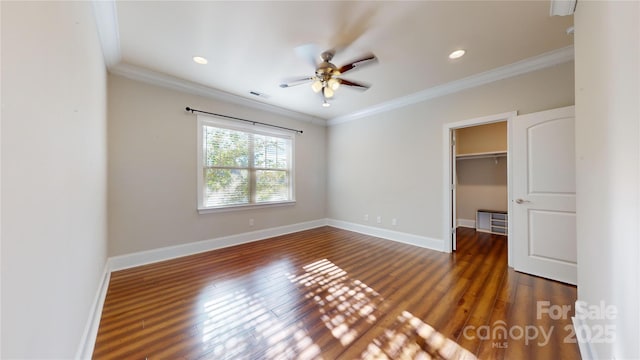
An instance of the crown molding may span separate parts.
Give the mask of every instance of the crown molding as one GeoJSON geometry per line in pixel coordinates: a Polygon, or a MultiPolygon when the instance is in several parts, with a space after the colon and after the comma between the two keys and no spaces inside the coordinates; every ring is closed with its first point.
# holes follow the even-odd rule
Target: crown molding
{"type": "Polygon", "coordinates": [[[109,73],[138,81],[182,92],[205,97],[272,113],[322,126],[326,126],[326,121],[320,118],[268,104],[246,98],[189,81],[133,65],[124,63],[121,63],[109,69],[109,73]]]}
{"type": "Polygon", "coordinates": [[[375,105],[356,112],[330,119],[327,121],[327,125],[331,126],[382,113],[432,99],[464,90],[538,70],[572,61],[574,58],[574,47],[571,45],[501,67],[444,84],[429,88],[412,94],[375,105]]]}
{"type": "Polygon", "coordinates": [[[122,57],[121,55],[119,31],[117,12],[115,0],[92,0],[93,11],[96,23],[97,30],[101,45],[106,67],[110,69],[121,61],[122,57]]]}

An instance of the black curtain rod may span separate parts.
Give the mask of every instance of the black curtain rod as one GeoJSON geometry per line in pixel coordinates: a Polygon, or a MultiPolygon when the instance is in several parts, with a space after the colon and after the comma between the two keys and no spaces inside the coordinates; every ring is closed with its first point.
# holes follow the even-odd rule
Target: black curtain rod
{"type": "Polygon", "coordinates": [[[258,124],[260,125],[277,128],[286,130],[291,131],[302,134],[304,132],[301,130],[299,130],[270,124],[239,118],[231,116],[214,113],[195,109],[186,106],[186,111],[190,111],[192,113],[197,112],[216,116],[250,123],[254,125],[258,124]]]}

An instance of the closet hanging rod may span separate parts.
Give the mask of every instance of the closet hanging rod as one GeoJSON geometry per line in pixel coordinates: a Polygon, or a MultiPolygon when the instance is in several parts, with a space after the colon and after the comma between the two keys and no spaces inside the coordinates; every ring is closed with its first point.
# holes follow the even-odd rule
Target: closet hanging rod
{"type": "Polygon", "coordinates": [[[192,113],[197,112],[207,114],[219,117],[240,121],[247,122],[255,125],[257,124],[265,126],[277,128],[285,130],[291,131],[302,134],[304,131],[295,129],[269,124],[256,121],[244,119],[236,117],[215,113],[200,110],[191,108],[186,106],[185,110],[192,113]]]}

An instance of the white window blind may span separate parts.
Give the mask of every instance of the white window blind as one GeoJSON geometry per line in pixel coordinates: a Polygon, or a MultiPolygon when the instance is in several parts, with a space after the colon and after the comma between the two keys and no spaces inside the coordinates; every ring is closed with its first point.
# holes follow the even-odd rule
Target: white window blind
{"type": "Polygon", "coordinates": [[[199,201],[198,206],[199,210],[218,209],[257,205],[286,203],[293,201],[293,138],[291,134],[259,128],[231,124],[229,122],[198,115],[198,140],[199,145],[198,194],[199,201]]]}

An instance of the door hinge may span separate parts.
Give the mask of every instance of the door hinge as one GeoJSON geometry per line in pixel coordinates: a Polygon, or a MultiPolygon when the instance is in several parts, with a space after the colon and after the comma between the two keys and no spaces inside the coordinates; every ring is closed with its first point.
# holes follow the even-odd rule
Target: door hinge
{"type": "Polygon", "coordinates": [[[456,228],[452,228],[450,229],[451,235],[454,235],[456,232],[456,228]]]}
{"type": "Polygon", "coordinates": [[[455,190],[456,188],[456,184],[450,184],[450,190],[455,190]]]}

